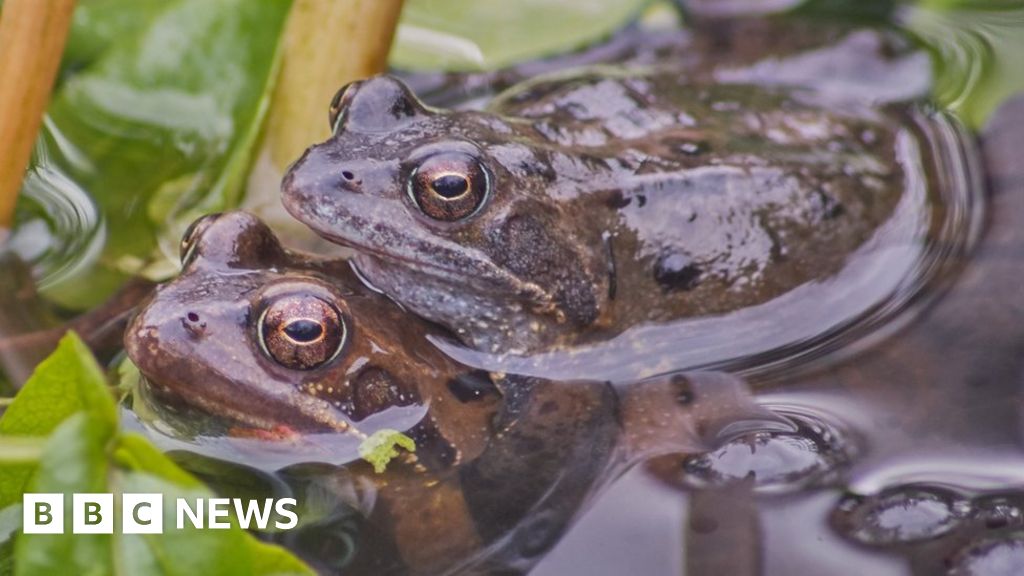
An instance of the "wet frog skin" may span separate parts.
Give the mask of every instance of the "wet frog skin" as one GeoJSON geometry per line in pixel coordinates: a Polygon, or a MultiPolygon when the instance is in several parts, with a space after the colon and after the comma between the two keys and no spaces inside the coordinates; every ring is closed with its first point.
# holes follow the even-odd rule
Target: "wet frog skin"
{"type": "MultiPolygon", "coordinates": [[[[410,574],[524,572],[560,537],[598,489],[636,461],[663,453],[703,450],[730,421],[763,416],[739,381],[723,375],[676,375],[645,380],[617,389],[604,382],[559,382],[538,378],[484,375],[447,360],[423,336],[435,329],[362,285],[344,262],[312,258],[285,251],[265,224],[244,212],[204,217],[192,227],[183,243],[184,270],[178,278],[158,288],[131,324],[124,343],[157,402],[186,402],[209,414],[289,441],[311,432],[363,437],[382,427],[404,431],[416,441],[417,450],[391,462],[383,475],[357,460],[337,472],[364,479],[353,484],[373,486],[375,503],[367,518],[377,541],[360,549],[345,574],[410,574]]],[[[338,463],[353,460],[337,454],[338,463]]]]}
{"type": "Polygon", "coordinates": [[[339,94],[333,109],[334,137],[309,149],[293,166],[283,181],[283,200],[290,213],[328,239],[357,248],[356,267],[370,283],[421,315],[453,328],[467,344],[488,352],[530,352],[608,338],[636,324],[721,314],[767,301],[799,285],[833,275],[891,214],[903,194],[904,171],[899,161],[897,127],[905,123],[901,106],[872,107],[855,100],[827,106],[814,90],[741,84],[693,84],[673,71],[612,68],[563,74],[524,84],[498,97],[486,111],[449,111],[425,107],[399,80],[385,76],[350,85],[339,94]]]}
{"type": "Polygon", "coordinates": [[[365,288],[345,262],[307,258],[285,251],[267,226],[251,215],[239,212],[205,217],[195,223],[183,242],[184,271],[177,279],[160,287],[130,324],[125,336],[126,352],[144,375],[149,393],[178,401],[235,423],[237,428],[274,434],[337,432],[351,436],[355,443],[383,427],[413,431],[415,438],[434,448],[419,454],[450,463],[478,454],[490,432],[490,422],[498,406],[498,394],[487,376],[468,370],[422,344],[424,334],[436,328],[405,313],[387,299],[365,288]]]}

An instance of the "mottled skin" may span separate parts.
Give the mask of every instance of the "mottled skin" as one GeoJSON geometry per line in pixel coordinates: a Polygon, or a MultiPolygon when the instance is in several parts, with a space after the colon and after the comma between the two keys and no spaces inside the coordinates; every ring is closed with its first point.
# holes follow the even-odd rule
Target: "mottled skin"
{"type": "MultiPolygon", "coordinates": [[[[195,224],[183,243],[184,269],[180,277],[158,288],[131,324],[124,343],[157,401],[184,402],[242,426],[286,434],[286,439],[309,431],[366,435],[383,426],[403,430],[416,440],[417,452],[392,462],[384,474],[375,474],[362,462],[347,466],[347,473],[361,475],[377,487],[376,503],[368,520],[382,541],[362,547],[345,574],[519,573],[528,569],[558,540],[597,489],[631,464],[654,455],[704,449],[726,425],[739,419],[771,417],[752,404],[741,382],[720,374],[676,375],[641,381],[617,390],[605,382],[563,382],[512,376],[489,376],[461,367],[440,354],[424,337],[437,328],[404,312],[384,296],[366,289],[343,262],[319,260],[285,251],[265,224],[243,212],[206,217],[195,224]],[[275,303],[286,301],[285,315],[298,311],[303,318],[319,308],[293,304],[295,294],[328,303],[341,313],[345,332],[339,352],[309,348],[293,356],[258,327],[274,317],[275,303]]],[[[338,335],[341,324],[323,324],[338,335]]]]}
{"type": "Polygon", "coordinates": [[[357,248],[356,267],[372,284],[417,313],[453,328],[469,345],[490,352],[528,352],[606,338],[636,324],[723,313],[769,300],[796,286],[832,275],[890,214],[903,192],[903,168],[896,160],[896,130],[903,123],[900,108],[869,107],[854,100],[828,104],[813,90],[740,84],[696,84],[665,70],[605,69],[554,76],[528,83],[498,97],[485,112],[428,109],[399,81],[386,75],[348,86],[336,103],[334,137],[309,149],[293,166],[283,182],[284,204],[290,212],[326,238],[357,248]],[[474,211],[430,212],[422,207],[441,203],[418,177],[425,171],[431,175],[470,174],[469,195],[480,199],[474,211]]]}

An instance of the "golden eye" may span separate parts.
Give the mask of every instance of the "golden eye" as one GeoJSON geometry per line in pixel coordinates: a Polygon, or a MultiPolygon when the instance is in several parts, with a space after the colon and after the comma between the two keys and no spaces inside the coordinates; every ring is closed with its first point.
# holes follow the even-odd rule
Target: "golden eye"
{"type": "Polygon", "coordinates": [[[478,211],[488,196],[490,185],[490,177],[483,165],[474,157],[465,153],[443,153],[429,157],[413,170],[409,180],[409,195],[423,214],[431,218],[442,221],[455,221],[467,218],[478,211]]]}
{"type": "Polygon", "coordinates": [[[194,256],[198,244],[198,240],[209,226],[222,215],[218,213],[203,216],[192,222],[186,229],[182,237],[179,247],[179,256],[182,267],[187,266],[194,256]]]}
{"type": "Polygon", "coordinates": [[[297,370],[309,370],[319,367],[336,357],[344,345],[346,338],[346,326],[342,315],[335,306],[318,297],[307,295],[289,295],[278,298],[269,304],[260,317],[258,335],[261,347],[270,358],[284,367],[297,370]]]}

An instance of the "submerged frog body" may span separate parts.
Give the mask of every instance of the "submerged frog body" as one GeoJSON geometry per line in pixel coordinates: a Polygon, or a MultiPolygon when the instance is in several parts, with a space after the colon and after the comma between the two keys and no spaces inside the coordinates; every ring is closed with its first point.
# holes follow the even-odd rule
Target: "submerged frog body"
{"type": "Polygon", "coordinates": [[[556,542],[597,489],[633,463],[659,454],[702,450],[732,421],[766,416],[750,400],[739,381],[720,374],[678,375],[648,379],[618,388],[596,381],[563,382],[510,375],[492,376],[465,368],[441,355],[425,337],[438,329],[363,286],[345,263],[302,256],[283,249],[266,225],[244,212],[205,217],[194,225],[183,244],[184,269],[180,277],[160,287],[131,324],[124,341],[129,355],[142,372],[155,402],[190,404],[215,417],[290,440],[314,432],[362,438],[384,427],[404,432],[416,441],[416,450],[392,461],[381,475],[348,454],[329,454],[329,462],[350,463],[336,473],[363,479],[353,485],[373,485],[375,493],[367,518],[374,536],[345,567],[345,574],[519,573],[528,569],[556,542]]]}
{"type": "Polygon", "coordinates": [[[906,124],[905,107],[872,107],[857,100],[826,104],[816,91],[794,87],[693,83],[671,71],[652,69],[601,69],[558,75],[524,84],[498,97],[486,111],[450,111],[426,107],[399,81],[386,75],[350,85],[335,100],[332,138],[307,150],[284,178],[285,208],[323,236],[358,250],[354,263],[368,281],[419,314],[453,328],[467,344],[487,352],[531,352],[606,339],[635,325],[722,314],[766,302],[798,286],[833,276],[896,210],[908,178],[901,159],[900,126],[906,124]]]}

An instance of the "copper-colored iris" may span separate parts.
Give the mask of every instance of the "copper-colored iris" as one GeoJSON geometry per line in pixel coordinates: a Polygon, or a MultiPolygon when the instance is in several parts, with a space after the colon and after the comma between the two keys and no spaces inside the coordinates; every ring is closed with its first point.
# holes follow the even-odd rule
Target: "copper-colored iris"
{"type": "Polygon", "coordinates": [[[334,306],[318,297],[307,295],[287,295],[274,300],[264,311],[260,320],[259,329],[260,342],[267,354],[281,366],[298,370],[311,370],[324,364],[336,356],[344,344],[346,336],[346,327],[341,314],[334,306]]]}
{"type": "Polygon", "coordinates": [[[482,164],[473,156],[463,153],[442,153],[427,158],[412,172],[409,182],[409,195],[423,213],[432,219],[449,222],[464,219],[477,212],[487,198],[490,185],[489,176],[482,164]]]}

